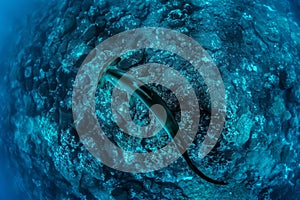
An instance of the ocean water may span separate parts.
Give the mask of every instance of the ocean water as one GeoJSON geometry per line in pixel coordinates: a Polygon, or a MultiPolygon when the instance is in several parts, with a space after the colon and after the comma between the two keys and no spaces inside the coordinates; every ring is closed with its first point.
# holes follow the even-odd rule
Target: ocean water
{"type": "Polygon", "coordinates": [[[300,193],[300,26],[300,0],[269,1],[259,0],[240,0],[236,1],[214,0],[128,0],[124,1],[94,0],[64,0],[60,1],[28,0],[0,1],[0,182],[0,199],[99,199],[103,200],[156,199],[245,199],[249,200],[272,199],[300,199],[300,193]]]}
{"type": "Polygon", "coordinates": [[[18,35],[18,33],[13,32],[13,27],[17,25],[26,15],[32,11],[31,9],[36,2],[24,1],[11,1],[9,2],[0,0],[0,63],[1,63],[0,76],[2,77],[0,81],[0,95],[1,107],[0,111],[1,121],[1,137],[0,176],[0,199],[28,199],[24,193],[18,185],[15,176],[15,172],[17,169],[11,166],[9,160],[15,158],[7,152],[7,147],[10,147],[11,145],[10,141],[7,136],[14,134],[9,118],[10,118],[10,107],[12,101],[10,97],[8,84],[7,79],[4,78],[9,71],[10,66],[6,62],[9,56],[15,55],[15,49],[10,47],[15,41],[18,35]]]}

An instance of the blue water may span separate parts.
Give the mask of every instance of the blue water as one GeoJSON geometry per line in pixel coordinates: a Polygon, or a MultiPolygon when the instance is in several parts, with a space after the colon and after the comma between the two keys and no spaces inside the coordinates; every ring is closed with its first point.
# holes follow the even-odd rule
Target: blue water
{"type": "MultiPolygon", "coordinates": [[[[296,199],[300,197],[300,62],[300,0],[268,1],[256,1],[244,0],[236,1],[158,0],[154,1],[132,0],[125,1],[85,0],[68,0],[56,1],[34,0],[0,0],[0,200],[31,199],[99,199],[104,200],[155,199],[296,199]],[[120,71],[149,62],[155,62],[168,65],[187,77],[198,98],[201,114],[199,129],[194,142],[187,152],[193,163],[209,177],[230,183],[226,186],[208,183],[181,157],[171,165],[151,173],[139,174],[118,171],[98,162],[86,149],[80,140],[73,122],[71,106],[72,87],[78,70],[84,59],[91,50],[102,41],[117,33],[139,27],[163,27],[183,33],[199,42],[212,58],[223,78],[227,96],[227,116],[225,126],[216,146],[204,160],[199,159],[197,153],[206,133],[210,118],[210,102],[207,87],[196,71],[186,68],[191,67],[183,59],[157,49],[149,49],[121,55],[115,67],[120,71]]],[[[112,116],[109,106],[113,84],[105,84],[95,98],[98,102],[98,120],[109,138],[117,145],[131,151],[149,152],[165,145],[171,138],[166,138],[168,127],[159,132],[161,137],[141,140],[126,136],[108,116],[112,116]]],[[[166,106],[180,125],[181,112],[177,97],[164,87],[152,85],[144,90],[160,95],[166,106]]],[[[130,113],[135,122],[146,125],[150,120],[142,98],[131,102],[130,113]]]]}
{"type": "Polygon", "coordinates": [[[1,104],[0,113],[0,123],[1,131],[0,131],[2,142],[1,141],[0,170],[0,199],[6,199],[10,200],[21,199],[28,199],[25,193],[20,188],[15,178],[16,172],[17,169],[11,166],[10,159],[15,159],[7,154],[7,148],[3,147],[5,146],[8,140],[4,138],[8,135],[13,135],[13,128],[8,119],[9,115],[10,104],[12,100],[10,98],[9,90],[7,87],[7,82],[3,78],[9,71],[10,66],[5,63],[7,61],[8,57],[14,54],[14,50],[9,47],[15,42],[15,41],[18,36],[18,33],[14,31],[14,27],[18,26],[25,17],[33,11],[38,2],[34,0],[19,0],[5,1],[1,0],[0,3],[0,61],[1,65],[0,72],[0,77],[2,77],[0,81],[0,100],[1,104]]]}

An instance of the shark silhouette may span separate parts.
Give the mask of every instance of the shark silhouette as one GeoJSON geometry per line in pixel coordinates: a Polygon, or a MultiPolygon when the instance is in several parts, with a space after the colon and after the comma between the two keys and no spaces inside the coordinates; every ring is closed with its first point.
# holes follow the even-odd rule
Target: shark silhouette
{"type": "MultiPolygon", "coordinates": [[[[111,82],[115,87],[118,81],[120,85],[126,89],[134,91],[134,95],[138,97],[145,105],[149,110],[152,105],[159,104],[165,109],[167,117],[165,124],[161,114],[157,111],[151,110],[160,121],[164,129],[169,135],[170,137],[174,138],[176,134],[179,129],[179,126],[173,115],[167,105],[165,101],[154,91],[150,87],[146,85],[141,81],[136,79],[129,75],[124,71],[117,68],[112,68],[121,60],[118,58],[112,61],[107,69],[104,73],[103,78],[100,83],[101,85],[102,80],[111,82]]],[[[215,180],[207,176],[196,167],[191,160],[186,150],[182,155],[185,160],[190,168],[200,177],[208,182],[215,184],[226,185],[226,182],[222,181],[215,180]]]]}

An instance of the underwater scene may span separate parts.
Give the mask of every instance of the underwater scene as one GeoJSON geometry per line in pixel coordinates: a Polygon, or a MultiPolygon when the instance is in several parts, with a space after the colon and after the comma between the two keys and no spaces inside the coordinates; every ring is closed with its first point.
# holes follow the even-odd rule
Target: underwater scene
{"type": "Polygon", "coordinates": [[[300,200],[300,0],[98,0],[0,0],[0,149],[0,200],[62,199],[75,200],[205,200],[209,199],[260,200],[300,200]]]}

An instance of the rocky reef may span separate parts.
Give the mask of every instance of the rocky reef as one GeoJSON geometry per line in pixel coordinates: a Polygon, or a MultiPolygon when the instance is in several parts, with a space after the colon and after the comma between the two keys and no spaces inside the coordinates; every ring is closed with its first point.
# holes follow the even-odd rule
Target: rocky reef
{"type": "MultiPolygon", "coordinates": [[[[295,1],[274,1],[174,0],[170,1],[162,0],[145,1],[139,0],[113,1],[99,0],[64,0],[45,2],[42,7],[29,15],[15,29],[17,37],[10,47],[11,56],[1,63],[11,69],[4,79],[7,85],[11,101],[10,107],[5,110],[9,129],[0,140],[5,153],[9,156],[10,167],[16,169],[15,181],[24,193],[24,198],[31,199],[146,199],[297,199],[300,195],[300,134],[299,130],[300,106],[300,34],[299,17],[294,9],[295,1]],[[155,49],[145,49],[122,55],[117,67],[127,70],[140,64],[153,62],[167,65],[182,72],[192,84],[203,112],[200,121],[199,130],[194,142],[187,151],[197,167],[207,174],[217,179],[225,180],[230,184],[222,186],[205,182],[192,171],[182,158],[165,168],[152,172],[140,174],[126,173],[109,168],[92,156],[81,142],[74,126],[72,112],[72,91],[76,75],[82,63],[91,50],[106,39],[120,32],[140,27],[164,27],[183,33],[198,41],[210,55],[220,71],[225,85],[227,102],[226,121],[223,132],[215,148],[203,159],[198,159],[197,152],[205,134],[209,120],[210,101],[207,89],[200,75],[184,69],[192,68],[186,61],[170,53],[155,49]]],[[[159,137],[148,140],[135,140],[129,138],[114,127],[107,107],[109,103],[109,93],[99,89],[96,99],[99,121],[108,131],[107,136],[118,145],[133,151],[136,144],[142,145],[145,152],[163,146],[169,141],[162,132],[159,137]]],[[[180,110],[175,96],[166,88],[152,85],[153,89],[157,91],[167,103],[174,116],[180,116],[180,110]]],[[[147,124],[149,120],[140,102],[136,102],[131,113],[135,122],[147,124]]],[[[111,90],[111,85],[105,85],[106,90],[111,90]]]]}

